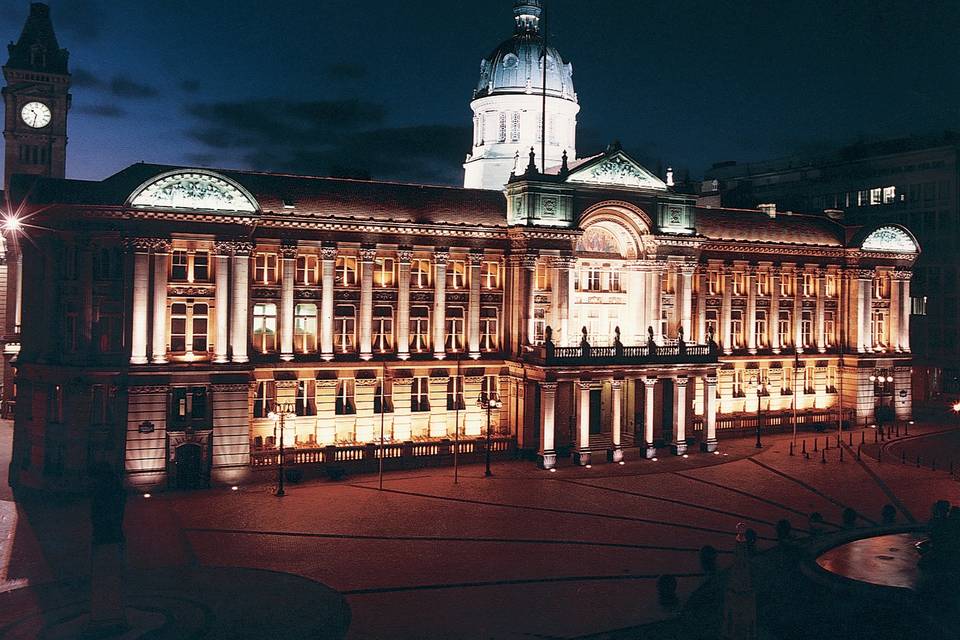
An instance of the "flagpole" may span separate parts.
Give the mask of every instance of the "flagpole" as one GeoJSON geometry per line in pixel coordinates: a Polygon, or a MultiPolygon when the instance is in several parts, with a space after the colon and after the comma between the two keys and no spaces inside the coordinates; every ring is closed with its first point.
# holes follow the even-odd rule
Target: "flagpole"
{"type": "Polygon", "coordinates": [[[547,45],[548,41],[547,26],[547,1],[543,0],[542,5],[541,17],[543,36],[543,49],[542,96],[541,151],[541,159],[542,173],[546,174],[546,150],[547,128],[547,70],[548,66],[547,45]]]}
{"type": "Polygon", "coordinates": [[[842,267],[838,275],[837,289],[838,297],[837,311],[836,316],[838,322],[843,315],[844,321],[840,323],[839,331],[840,335],[839,344],[838,373],[839,380],[838,409],[839,416],[838,423],[838,437],[842,438],[843,408],[843,360],[845,345],[846,333],[844,325],[847,315],[844,308],[844,301],[843,296],[845,292],[844,281],[845,279],[842,267]]]}

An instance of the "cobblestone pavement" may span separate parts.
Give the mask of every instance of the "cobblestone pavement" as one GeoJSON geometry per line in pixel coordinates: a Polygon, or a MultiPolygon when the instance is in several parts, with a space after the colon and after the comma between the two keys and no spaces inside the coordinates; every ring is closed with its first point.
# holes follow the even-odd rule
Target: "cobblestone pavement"
{"type": "MultiPolygon", "coordinates": [[[[773,545],[777,520],[788,519],[800,536],[807,532],[809,513],[819,511],[829,527],[839,527],[845,507],[857,509],[859,527],[877,523],[884,504],[895,504],[899,522],[925,521],[935,499],[960,503],[960,485],[944,467],[935,471],[868,455],[856,456],[861,432],[854,433],[854,448],[845,447],[843,463],[833,435],[826,453],[822,434],[814,454],[812,434],[805,434],[807,455],[789,455],[789,435],[765,436],[763,449],[755,450],[753,439],[722,440],[720,455],[702,454],[579,468],[564,461],[556,473],[545,473],[527,462],[495,463],[492,478],[483,478],[483,466],[461,467],[456,485],[450,467],[387,474],[382,492],[373,476],[288,485],[286,497],[276,498],[269,485],[130,498],[126,520],[128,565],[135,570],[182,566],[242,567],[292,573],[326,584],[345,596],[353,614],[348,638],[569,638],[640,625],[673,615],[676,610],[663,608],[656,598],[656,578],[665,574],[676,575],[681,602],[703,581],[697,552],[707,543],[720,550],[720,567],[730,565],[736,524],[742,521],[757,531],[760,550],[773,545]]],[[[1,502],[0,589],[84,576],[87,567],[85,508],[81,503],[62,504],[1,502]]],[[[953,426],[918,425],[910,429],[911,436],[949,431],[960,434],[953,426]]],[[[863,438],[869,454],[874,437],[872,429],[863,438]]],[[[257,593],[250,593],[249,608],[259,607],[257,593]]]]}

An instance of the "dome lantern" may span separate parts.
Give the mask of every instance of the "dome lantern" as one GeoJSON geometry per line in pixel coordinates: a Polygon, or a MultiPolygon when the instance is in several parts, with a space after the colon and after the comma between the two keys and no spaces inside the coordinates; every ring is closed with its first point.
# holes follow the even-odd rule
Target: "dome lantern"
{"type": "Polygon", "coordinates": [[[516,24],[517,33],[539,33],[539,24],[542,13],[542,0],[517,0],[514,4],[514,12],[516,24]]]}

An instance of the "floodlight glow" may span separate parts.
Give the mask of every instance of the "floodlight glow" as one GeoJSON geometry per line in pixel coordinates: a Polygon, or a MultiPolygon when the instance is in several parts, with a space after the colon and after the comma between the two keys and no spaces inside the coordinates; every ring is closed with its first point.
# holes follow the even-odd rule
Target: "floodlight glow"
{"type": "Polygon", "coordinates": [[[958,402],[953,405],[952,409],[956,412],[960,413],[960,402],[958,402]]]}
{"type": "Polygon", "coordinates": [[[146,499],[148,499],[152,497],[150,493],[144,493],[143,496],[146,499]]]}
{"type": "Polygon", "coordinates": [[[19,217],[12,215],[5,216],[2,226],[3,231],[10,233],[16,233],[22,230],[23,225],[19,217]]]}

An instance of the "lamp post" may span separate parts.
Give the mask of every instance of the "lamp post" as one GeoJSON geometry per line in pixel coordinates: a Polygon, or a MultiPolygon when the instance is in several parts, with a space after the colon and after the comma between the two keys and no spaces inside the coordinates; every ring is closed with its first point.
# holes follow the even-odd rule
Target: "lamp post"
{"type": "Polygon", "coordinates": [[[485,477],[493,476],[490,468],[491,456],[491,411],[502,408],[502,403],[497,393],[488,394],[487,392],[481,392],[476,404],[486,411],[487,420],[486,435],[486,462],[485,477]]]}
{"type": "Polygon", "coordinates": [[[760,449],[762,448],[761,437],[761,421],[762,417],[761,412],[761,401],[763,394],[763,387],[767,384],[767,380],[759,375],[751,379],[751,381],[756,383],[758,403],[757,410],[756,439],[755,448],[760,449]]]}
{"type": "Polygon", "coordinates": [[[952,405],[952,409],[955,413],[958,419],[958,423],[960,423],[960,402],[958,402],[952,405]]]}
{"type": "MultiPolygon", "coordinates": [[[[887,394],[888,386],[893,384],[894,380],[893,376],[885,375],[885,371],[877,370],[873,374],[869,376],[869,380],[874,383],[875,393],[879,382],[880,396],[880,407],[884,409],[884,398],[887,394]]],[[[893,412],[893,394],[890,392],[891,400],[891,409],[893,412]]],[[[877,423],[882,429],[882,420],[877,419],[877,423]]]]}
{"type": "Polygon", "coordinates": [[[285,483],[284,464],[285,453],[284,438],[285,419],[287,415],[295,415],[295,403],[274,403],[274,409],[267,416],[276,422],[278,421],[280,430],[279,443],[278,487],[275,493],[276,497],[281,497],[285,496],[284,481],[285,483]]]}

